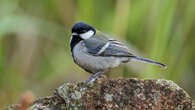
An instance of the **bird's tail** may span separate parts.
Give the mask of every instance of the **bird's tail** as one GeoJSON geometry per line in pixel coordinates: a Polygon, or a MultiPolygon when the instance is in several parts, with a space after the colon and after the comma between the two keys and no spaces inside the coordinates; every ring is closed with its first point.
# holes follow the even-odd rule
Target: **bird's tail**
{"type": "Polygon", "coordinates": [[[149,63],[159,66],[163,68],[166,68],[166,65],[156,61],[146,58],[135,56],[132,57],[132,58],[137,60],[149,63]]]}

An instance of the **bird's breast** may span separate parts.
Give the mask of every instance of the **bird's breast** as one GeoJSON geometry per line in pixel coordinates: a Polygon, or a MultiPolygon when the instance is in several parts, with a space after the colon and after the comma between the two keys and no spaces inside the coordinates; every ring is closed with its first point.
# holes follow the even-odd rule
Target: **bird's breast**
{"type": "Polygon", "coordinates": [[[81,42],[74,47],[72,56],[75,63],[79,65],[81,67],[89,72],[94,73],[101,71],[105,71],[112,68],[116,67],[121,63],[120,59],[114,57],[110,57],[94,56],[92,55],[87,52],[87,48],[85,47],[83,42],[81,42]]]}

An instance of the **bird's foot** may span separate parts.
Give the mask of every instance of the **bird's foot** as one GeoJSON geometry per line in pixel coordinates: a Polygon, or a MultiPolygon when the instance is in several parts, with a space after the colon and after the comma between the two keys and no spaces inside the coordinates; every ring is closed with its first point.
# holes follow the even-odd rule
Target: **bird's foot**
{"type": "Polygon", "coordinates": [[[90,78],[85,81],[86,85],[87,84],[90,82],[92,82],[96,80],[99,76],[101,72],[96,72],[98,73],[93,74],[90,78]]]}
{"type": "Polygon", "coordinates": [[[81,87],[81,91],[85,91],[87,88],[87,86],[90,86],[88,84],[93,82],[98,79],[101,79],[99,80],[104,79],[107,77],[104,75],[100,73],[102,72],[98,72],[94,74],[88,79],[83,83],[84,84],[82,89],[81,87]]]}

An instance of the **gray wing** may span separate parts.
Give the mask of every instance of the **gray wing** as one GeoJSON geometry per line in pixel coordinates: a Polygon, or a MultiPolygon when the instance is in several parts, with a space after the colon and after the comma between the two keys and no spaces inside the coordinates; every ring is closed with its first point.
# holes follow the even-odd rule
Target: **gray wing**
{"type": "Polygon", "coordinates": [[[98,53],[98,51],[100,51],[102,47],[106,44],[106,41],[104,41],[94,38],[89,38],[91,39],[84,40],[84,43],[87,49],[87,52],[90,54],[94,55],[98,53]]]}
{"type": "Polygon", "coordinates": [[[91,38],[84,41],[86,47],[89,54],[97,56],[106,56],[104,57],[108,56],[121,57],[129,57],[134,56],[125,45],[118,41],[110,38],[108,36],[101,33],[102,34],[98,34],[91,38]]]}

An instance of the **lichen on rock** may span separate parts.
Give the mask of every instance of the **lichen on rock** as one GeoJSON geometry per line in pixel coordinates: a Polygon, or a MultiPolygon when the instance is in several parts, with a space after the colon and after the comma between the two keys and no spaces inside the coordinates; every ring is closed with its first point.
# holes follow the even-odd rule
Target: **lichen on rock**
{"type": "Polygon", "coordinates": [[[53,96],[48,97],[40,99],[34,102],[28,110],[34,110],[34,108],[38,108],[41,110],[70,110],[68,109],[77,110],[116,110],[161,110],[195,110],[194,104],[192,100],[186,92],[176,84],[173,82],[168,80],[158,79],[157,80],[153,79],[144,80],[133,78],[127,78],[113,79],[101,78],[92,83],[87,85],[83,82],[71,83],[66,83],[56,89],[53,96]]]}

